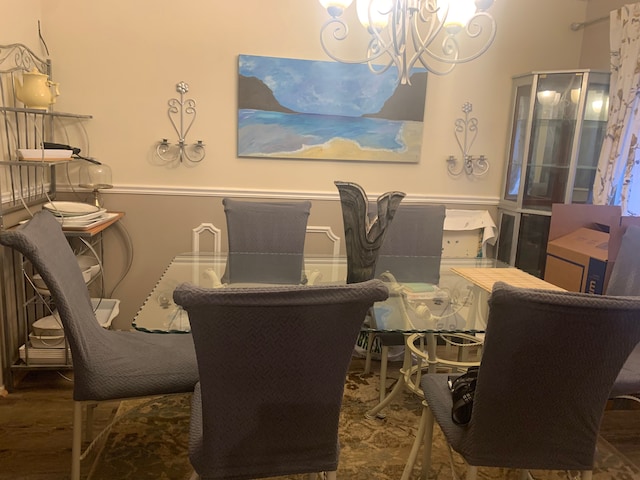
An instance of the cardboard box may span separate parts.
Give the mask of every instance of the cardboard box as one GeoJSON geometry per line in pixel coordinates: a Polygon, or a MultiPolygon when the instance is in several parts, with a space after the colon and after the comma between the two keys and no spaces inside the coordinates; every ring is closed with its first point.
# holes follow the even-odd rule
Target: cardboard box
{"type": "MultiPolygon", "coordinates": [[[[615,260],[623,232],[627,228],[622,226],[627,219],[632,217],[622,217],[622,211],[621,206],[576,204],[553,204],[548,241],[550,243],[581,228],[609,232],[608,251],[605,276],[601,294],[605,292],[613,264],[615,260]]],[[[569,267],[566,261],[563,268],[568,269],[573,273],[565,272],[565,278],[573,276],[572,283],[564,283],[570,286],[569,290],[577,290],[577,280],[578,270],[575,265],[569,267]]],[[[551,266],[551,270],[561,267],[556,263],[555,267],[551,266]]],[[[578,291],[582,291],[582,281],[580,281],[581,289],[578,291]]],[[[556,261],[551,259],[552,264],[556,261]]]]}
{"type": "Polygon", "coordinates": [[[607,268],[608,254],[609,233],[589,228],[582,227],[570,233],[550,241],[547,246],[547,256],[544,280],[571,291],[601,294],[605,291],[605,281],[607,268]]]}

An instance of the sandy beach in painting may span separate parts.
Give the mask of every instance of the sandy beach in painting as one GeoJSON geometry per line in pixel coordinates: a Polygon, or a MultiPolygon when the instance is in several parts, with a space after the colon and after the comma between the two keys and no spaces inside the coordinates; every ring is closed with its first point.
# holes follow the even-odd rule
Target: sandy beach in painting
{"type": "Polygon", "coordinates": [[[378,149],[364,148],[352,140],[341,138],[335,138],[321,145],[310,145],[295,151],[288,151],[276,152],[260,155],[265,157],[282,158],[340,160],[344,159],[404,163],[417,163],[420,157],[423,131],[423,124],[419,122],[405,122],[401,130],[402,143],[407,147],[401,151],[395,151],[384,149],[378,149]]]}

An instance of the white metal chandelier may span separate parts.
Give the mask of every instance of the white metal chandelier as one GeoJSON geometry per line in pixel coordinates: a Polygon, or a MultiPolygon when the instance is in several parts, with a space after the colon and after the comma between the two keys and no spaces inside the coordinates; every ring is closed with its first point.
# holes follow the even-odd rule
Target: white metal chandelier
{"type": "Polygon", "coordinates": [[[338,44],[349,36],[349,25],[341,16],[354,0],[318,0],[331,17],[323,25],[320,31],[320,40],[323,49],[329,57],[341,63],[366,64],[373,73],[382,74],[393,66],[397,69],[399,84],[409,84],[413,68],[423,68],[436,75],[449,74],[457,64],[469,62],[484,54],[494,41],[496,33],[496,21],[487,11],[493,4],[493,0],[355,0],[358,19],[370,35],[365,58],[353,60],[345,58],[336,52],[338,44]]]}

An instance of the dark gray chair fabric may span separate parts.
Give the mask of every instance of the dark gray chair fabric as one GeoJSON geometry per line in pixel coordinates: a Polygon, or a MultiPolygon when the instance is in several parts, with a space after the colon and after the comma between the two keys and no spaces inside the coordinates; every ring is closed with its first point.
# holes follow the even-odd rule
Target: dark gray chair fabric
{"type": "MultiPolygon", "coordinates": [[[[74,373],[73,399],[76,403],[75,408],[82,409],[79,402],[108,400],[192,391],[198,379],[197,363],[192,339],[190,334],[163,335],[126,331],[106,330],[99,325],[93,310],[88,290],[73,252],[58,222],[51,213],[43,210],[37,213],[25,224],[0,233],[0,243],[18,251],[27,258],[42,277],[51,294],[62,323],[71,351],[74,373]]],[[[81,424],[74,420],[73,471],[75,476],[78,472],[81,424]]]]}
{"type": "MultiPolygon", "coordinates": [[[[444,220],[446,215],[445,205],[400,204],[392,221],[388,227],[384,241],[380,250],[375,272],[377,277],[389,270],[398,282],[417,282],[437,285],[439,282],[442,251],[444,220]]],[[[368,334],[365,374],[369,372],[372,350],[377,340],[381,348],[381,376],[386,377],[389,346],[404,346],[404,335],[395,333],[368,334]]],[[[380,390],[381,402],[385,395],[386,379],[381,377],[380,390]]]]}
{"type": "Polygon", "coordinates": [[[617,296],[640,296],[640,226],[635,225],[631,225],[627,227],[622,239],[620,247],[607,287],[606,294],[617,296]]]}
{"type": "Polygon", "coordinates": [[[424,375],[420,383],[425,395],[423,415],[425,454],[425,464],[428,472],[433,422],[435,418],[452,448],[463,456],[470,466],[489,466],[522,469],[573,470],[592,471],[600,422],[614,381],[623,364],[640,339],[640,298],[601,296],[579,293],[521,289],[497,282],[489,299],[489,315],[483,354],[476,387],[472,416],[469,426],[457,426],[451,419],[452,400],[447,384],[448,374],[424,375]]]}
{"type": "Polygon", "coordinates": [[[223,203],[227,223],[228,245],[228,260],[226,269],[222,279],[223,283],[241,283],[245,282],[258,283],[294,284],[302,282],[303,259],[306,228],[311,206],[310,201],[282,202],[248,201],[224,198],[223,203]]]}
{"type": "Polygon", "coordinates": [[[277,286],[254,288],[233,288],[205,289],[184,283],[174,291],[174,301],[188,311],[201,375],[192,404],[189,456],[196,473],[203,479],[247,479],[336,470],[338,463],[338,424],[345,379],[354,343],[366,313],[373,303],[387,298],[387,289],[380,280],[337,286],[277,286]]]}
{"type": "MultiPolygon", "coordinates": [[[[629,225],[622,238],[621,244],[605,294],[615,296],[633,296],[640,297],[640,226],[629,225]]],[[[640,345],[633,350],[622,368],[611,391],[611,398],[625,396],[639,401],[640,391],[640,345]]]]}
{"type": "Polygon", "coordinates": [[[415,282],[430,283],[435,285],[439,283],[442,251],[444,220],[446,215],[445,205],[433,205],[401,204],[398,208],[392,222],[389,226],[376,263],[376,277],[386,271],[390,271],[398,282],[415,282]]]}

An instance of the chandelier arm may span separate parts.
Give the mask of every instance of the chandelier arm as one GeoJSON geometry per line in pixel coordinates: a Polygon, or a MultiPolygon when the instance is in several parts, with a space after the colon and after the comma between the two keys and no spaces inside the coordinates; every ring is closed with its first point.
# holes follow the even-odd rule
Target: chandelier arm
{"type": "Polygon", "coordinates": [[[436,75],[441,76],[445,75],[451,72],[455,66],[455,63],[450,63],[448,68],[439,70],[432,66],[427,64],[426,60],[422,57],[424,53],[436,60],[440,60],[428,49],[442,29],[442,23],[437,25],[428,18],[425,18],[423,10],[427,9],[427,12],[432,15],[436,14],[437,9],[431,10],[425,5],[413,18],[411,35],[414,51],[413,55],[407,65],[407,71],[412,70],[418,61],[428,71],[436,75]],[[420,33],[419,25],[428,24],[429,28],[425,33],[424,38],[420,33]]]}
{"type": "MultiPolygon", "coordinates": [[[[331,18],[322,25],[320,32],[320,43],[323,50],[331,59],[343,64],[366,64],[383,56],[388,53],[388,47],[382,38],[378,37],[382,42],[383,48],[372,48],[373,38],[369,43],[367,52],[379,50],[379,52],[374,54],[373,56],[369,54],[363,58],[354,60],[343,58],[333,53],[325,40],[325,36],[341,42],[348,36],[348,26],[341,18],[331,18]],[[331,27],[335,27],[333,32],[327,33],[331,27]]],[[[370,66],[370,70],[375,73],[378,70],[373,70],[370,66]]]]}
{"type": "Polygon", "coordinates": [[[367,13],[370,39],[366,52],[366,58],[358,60],[345,59],[330,50],[331,43],[346,40],[349,34],[349,28],[346,21],[341,18],[342,10],[327,9],[331,17],[322,26],[320,32],[320,40],[322,48],[329,57],[335,61],[348,64],[368,64],[369,70],[377,74],[385,73],[393,64],[398,70],[397,83],[410,84],[411,71],[417,66],[421,66],[428,72],[438,75],[445,75],[451,72],[457,64],[471,62],[485,53],[494,42],[496,35],[496,23],[493,17],[484,10],[475,12],[469,21],[463,26],[453,21],[447,22],[451,7],[447,3],[441,7],[436,0],[395,0],[387,7],[379,8],[374,0],[369,0],[367,13]],[[379,59],[384,59],[382,68],[374,63],[379,59]],[[470,40],[468,48],[460,38],[470,40]],[[387,24],[380,21],[381,17],[387,24]]]}
{"type": "MultiPolygon", "coordinates": [[[[449,35],[443,40],[443,45],[442,49],[446,56],[447,50],[455,53],[454,57],[441,56],[428,49],[428,44],[424,50],[430,57],[439,62],[455,65],[472,61],[478,58],[486,52],[490,47],[495,39],[497,31],[495,20],[489,15],[484,12],[480,12],[473,17],[473,20],[481,16],[485,16],[491,20],[490,25],[491,29],[489,37],[482,47],[474,53],[468,56],[460,58],[458,41],[453,36],[449,35]]],[[[464,30],[469,38],[473,39],[478,37],[484,30],[483,26],[471,21],[464,30]]]]}

